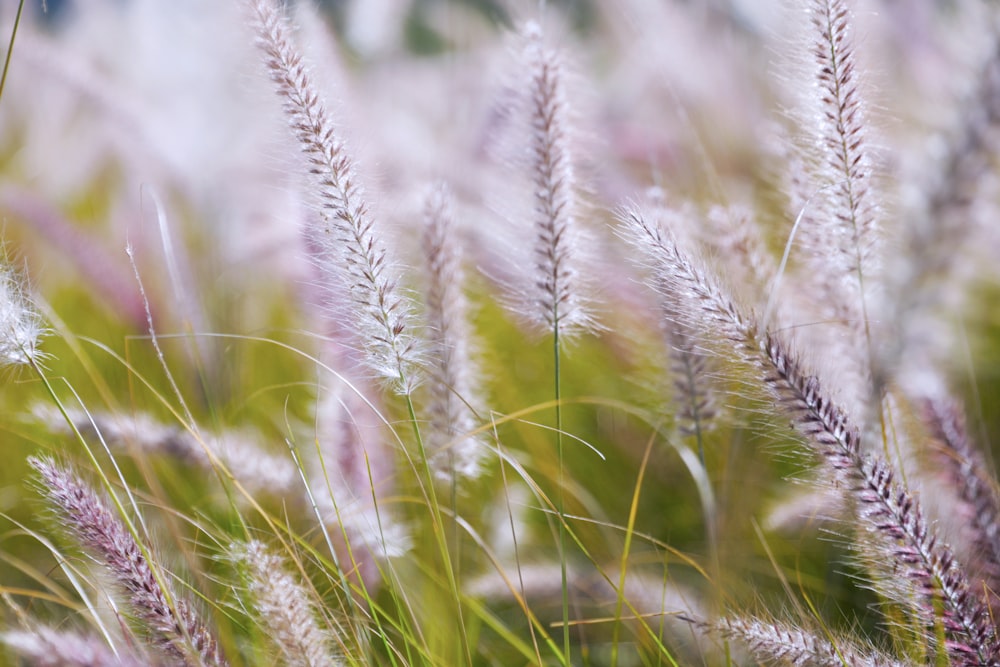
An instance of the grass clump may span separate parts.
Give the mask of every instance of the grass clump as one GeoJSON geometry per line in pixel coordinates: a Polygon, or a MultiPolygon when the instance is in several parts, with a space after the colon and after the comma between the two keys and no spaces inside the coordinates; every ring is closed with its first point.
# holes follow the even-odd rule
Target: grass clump
{"type": "Polygon", "coordinates": [[[523,8],[513,3],[342,3],[331,9],[250,0],[214,5],[195,18],[148,2],[29,18],[0,14],[19,35],[6,61],[0,153],[9,254],[0,272],[0,358],[8,468],[0,475],[2,642],[12,665],[161,665],[1000,665],[996,591],[1000,583],[1000,497],[990,455],[996,333],[969,305],[988,306],[995,276],[990,265],[998,104],[996,9],[984,5],[902,9],[891,3],[812,0],[787,8],[630,2],[523,8]],[[142,49],[166,34],[191,37],[199,67],[166,67],[142,49]],[[911,100],[945,96],[944,71],[963,77],[949,118],[922,117],[911,100]],[[143,37],[109,57],[93,35],[125,27],[143,37]],[[120,56],[130,47],[143,71],[141,86],[120,56]],[[894,67],[899,75],[875,92],[869,82],[894,67]],[[179,79],[192,108],[173,105],[179,79]],[[933,160],[921,152],[934,132],[933,160]],[[879,124],[886,107],[899,122],[879,124]]]}

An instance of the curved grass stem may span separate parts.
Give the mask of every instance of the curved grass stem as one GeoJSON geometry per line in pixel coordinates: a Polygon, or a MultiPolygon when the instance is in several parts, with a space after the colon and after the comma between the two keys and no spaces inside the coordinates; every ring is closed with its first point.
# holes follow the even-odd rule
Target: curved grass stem
{"type": "MultiPolygon", "coordinates": [[[[417,444],[420,459],[419,464],[425,473],[426,489],[426,500],[431,511],[432,529],[441,557],[447,582],[452,594],[456,612],[461,654],[468,665],[472,664],[471,650],[467,630],[464,622],[461,595],[444,528],[442,516],[435,489],[434,474],[423,441],[411,392],[407,392],[405,396],[408,416],[413,428],[414,437],[417,444]]],[[[402,386],[406,386],[404,377],[400,379],[402,386]]]]}
{"type": "Polygon", "coordinates": [[[561,398],[561,346],[558,317],[554,317],[553,340],[555,413],[558,467],[557,511],[558,515],[560,567],[562,599],[563,642],[564,660],[566,665],[570,664],[571,657],[569,611],[569,597],[567,567],[566,540],[565,495],[563,432],[561,398]]]}
{"type": "Polygon", "coordinates": [[[4,90],[10,66],[14,45],[20,22],[24,5],[24,0],[20,0],[15,17],[14,24],[9,42],[8,48],[4,63],[2,75],[0,75],[0,100],[2,96],[4,90]]]}

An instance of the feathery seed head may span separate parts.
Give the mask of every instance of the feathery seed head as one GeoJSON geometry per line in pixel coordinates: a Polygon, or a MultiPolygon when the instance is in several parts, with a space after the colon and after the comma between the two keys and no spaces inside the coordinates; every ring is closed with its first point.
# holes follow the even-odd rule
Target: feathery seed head
{"type": "Polygon", "coordinates": [[[278,494],[285,494],[299,488],[300,481],[295,466],[288,458],[275,455],[265,449],[254,434],[249,432],[227,432],[217,435],[197,436],[182,428],[162,423],[149,414],[141,412],[129,415],[68,409],[64,413],[47,404],[38,404],[32,408],[32,416],[52,432],[70,436],[74,428],[84,435],[96,435],[112,449],[133,453],[142,452],[164,454],[179,462],[197,465],[210,471],[217,462],[247,488],[278,494]]]}
{"type": "Polygon", "coordinates": [[[990,591],[990,603],[995,613],[1000,603],[996,590],[1000,592],[1000,498],[995,483],[991,482],[989,467],[967,431],[963,412],[957,401],[946,395],[919,397],[918,404],[921,419],[939,449],[937,458],[940,462],[940,468],[948,478],[949,486],[969,520],[961,522],[969,554],[962,554],[979,584],[973,589],[990,591]]]}
{"type": "MultiPolygon", "coordinates": [[[[700,347],[696,328],[692,327],[685,314],[683,306],[673,292],[673,285],[665,280],[664,276],[654,271],[655,288],[659,298],[659,304],[662,315],[662,328],[669,358],[669,369],[672,376],[673,387],[670,408],[680,434],[686,436],[697,436],[700,442],[700,433],[713,428],[716,413],[712,388],[708,376],[709,358],[700,347]]],[[[661,231],[667,228],[669,217],[672,221],[680,217],[667,209],[662,191],[656,187],[646,194],[651,206],[651,227],[661,231]]]]}
{"type": "Polygon", "coordinates": [[[36,667],[140,667],[151,664],[148,659],[141,659],[123,647],[117,647],[114,651],[100,638],[44,627],[36,627],[27,631],[9,631],[0,635],[0,641],[6,644],[36,667]]]}
{"type": "Polygon", "coordinates": [[[814,0],[810,11],[816,38],[814,49],[817,82],[822,106],[818,131],[820,147],[828,170],[824,172],[829,181],[823,185],[834,184],[832,195],[839,201],[835,215],[844,239],[855,246],[855,252],[867,253],[866,244],[872,243],[876,217],[871,198],[872,168],[867,146],[867,121],[856,62],[851,13],[846,0],[814,0]]]}
{"type": "Polygon", "coordinates": [[[729,616],[708,623],[696,622],[701,627],[721,636],[742,642],[757,659],[768,662],[779,661],[786,664],[821,667],[842,667],[847,664],[856,667],[902,667],[903,663],[897,661],[874,649],[856,645],[846,638],[838,638],[834,641],[827,635],[813,633],[795,625],[778,621],[767,621],[750,617],[729,616]]]}
{"type": "Polygon", "coordinates": [[[793,424],[831,471],[837,483],[852,492],[858,524],[865,527],[880,555],[908,580],[919,598],[917,613],[930,613],[940,599],[950,642],[948,648],[953,656],[971,655],[985,664],[1000,655],[1000,645],[985,605],[971,593],[967,576],[948,548],[928,527],[917,499],[895,477],[889,465],[879,458],[862,453],[860,432],[843,409],[829,397],[819,379],[806,373],[794,349],[777,333],[760,333],[752,316],[742,312],[721,287],[717,279],[695,263],[674,243],[667,230],[646,221],[639,211],[626,212],[626,236],[647,255],[647,261],[699,329],[734,342],[736,355],[756,367],[765,386],[773,393],[781,406],[794,417],[793,424]]]}
{"type": "Polygon", "coordinates": [[[472,333],[469,321],[469,308],[464,294],[465,280],[454,224],[451,192],[442,183],[429,193],[425,207],[423,243],[427,275],[425,296],[429,357],[431,361],[428,365],[431,419],[427,446],[436,474],[444,480],[451,480],[454,474],[460,478],[476,478],[482,471],[482,461],[486,449],[479,439],[468,436],[477,426],[476,413],[479,402],[472,382],[477,372],[472,356],[472,333]]]}
{"type": "Polygon", "coordinates": [[[365,360],[372,371],[402,393],[412,392],[419,380],[416,341],[407,328],[412,306],[402,289],[396,265],[390,257],[383,237],[368,209],[367,200],[357,177],[353,159],[328,112],[292,39],[284,18],[271,0],[252,0],[258,42],[271,78],[276,85],[291,129],[307,162],[321,207],[322,223],[305,231],[310,237],[310,245],[319,248],[317,260],[322,274],[339,276],[335,284],[346,285],[350,295],[348,311],[334,316],[346,316],[356,324],[365,347],[365,360]]]}
{"type": "Polygon", "coordinates": [[[0,271],[0,365],[16,366],[39,360],[43,356],[38,347],[39,340],[44,332],[39,316],[25,293],[24,282],[10,267],[2,267],[0,271]]]}
{"type": "Polygon", "coordinates": [[[70,469],[61,467],[51,460],[31,458],[29,462],[40,476],[41,489],[58,512],[61,520],[73,537],[87,550],[94,554],[107,570],[116,584],[127,594],[127,600],[137,619],[143,623],[141,630],[149,636],[154,647],[181,664],[196,663],[219,666],[227,664],[219,649],[217,641],[186,601],[180,599],[155,575],[149,560],[122,521],[112,513],[105,501],[70,469]]]}
{"type": "Polygon", "coordinates": [[[244,544],[233,545],[232,552],[247,568],[247,585],[253,600],[254,607],[269,637],[281,651],[287,664],[296,667],[332,667],[342,663],[335,658],[329,638],[316,621],[316,613],[311,601],[316,596],[304,587],[288,572],[284,559],[271,551],[257,540],[244,544]]]}
{"type": "Polygon", "coordinates": [[[840,362],[828,370],[826,382],[857,413],[872,411],[871,362],[877,348],[870,334],[870,298],[878,291],[880,274],[878,191],[874,180],[874,162],[868,136],[872,131],[866,115],[864,92],[855,51],[850,0],[812,0],[797,5],[799,23],[793,30],[804,38],[795,53],[812,55],[807,69],[796,79],[800,125],[806,129],[801,155],[789,160],[786,168],[791,194],[790,220],[794,220],[793,260],[801,257],[807,272],[803,277],[804,297],[798,304],[804,315],[825,324],[798,334],[828,349],[840,362]]]}
{"type": "Polygon", "coordinates": [[[530,126],[529,158],[533,191],[533,220],[535,236],[534,262],[535,266],[534,282],[526,308],[533,318],[549,329],[569,334],[588,327],[592,322],[584,299],[585,283],[577,264],[579,227],[577,195],[571,148],[570,111],[561,64],[557,52],[545,45],[541,28],[537,23],[531,22],[524,29],[525,49],[524,54],[527,65],[528,111],[530,126]]]}

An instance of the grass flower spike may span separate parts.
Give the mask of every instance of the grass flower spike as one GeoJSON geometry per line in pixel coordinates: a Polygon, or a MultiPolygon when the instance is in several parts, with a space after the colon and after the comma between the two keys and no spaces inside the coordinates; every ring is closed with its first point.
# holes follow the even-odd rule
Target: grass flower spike
{"type": "Polygon", "coordinates": [[[778,622],[767,622],[753,618],[728,617],[710,625],[706,629],[726,637],[738,640],[745,644],[757,659],[767,662],[778,662],[785,664],[821,667],[903,667],[904,663],[895,660],[877,651],[852,645],[850,640],[840,639],[833,642],[827,637],[811,633],[795,625],[778,622]]]}
{"type": "Polygon", "coordinates": [[[556,51],[545,44],[541,26],[530,22],[524,30],[530,126],[529,158],[533,190],[533,205],[535,280],[529,301],[525,306],[529,316],[562,335],[568,335],[589,325],[590,319],[583,296],[584,292],[583,277],[577,267],[579,225],[576,185],[571,147],[570,111],[560,59],[556,51]]]}
{"type": "Polygon", "coordinates": [[[800,220],[801,237],[814,314],[824,322],[822,344],[837,348],[844,359],[853,362],[839,364],[837,376],[829,378],[829,385],[844,386],[853,410],[870,412],[877,403],[871,388],[872,364],[877,352],[872,340],[869,302],[879,286],[880,271],[878,194],[874,184],[874,162],[869,144],[870,128],[856,53],[852,4],[849,0],[811,0],[803,5],[810,26],[805,32],[812,57],[811,79],[804,79],[798,93],[806,114],[804,125],[811,130],[805,140],[803,164],[811,165],[807,193],[793,193],[800,207],[791,213],[800,220]]]}
{"type": "Polygon", "coordinates": [[[38,347],[39,341],[43,332],[39,315],[33,307],[25,293],[23,281],[10,267],[0,267],[0,364],[7,366],[18,366],[38,361],[42,354],[38,347]]]}
{"type": "MultiPolygon", "coordinates": [[[[911,583],[923,598],[918,611],[930,618],[940,596],[945,609],[946,629],[952,636],[947,645],[948,654],[958,660],[976,659],[978,664],[1000,663],[1000,643],[990,622],[988,609],[971,589],[968,577],[947,546],[939,541],[926,522],[917,499],[898,481],[888,464],[876,456],[862,453],[860,433],[849,416],[826,394],[819,379],[804,372],[800,361],[780,335],[759,331],[757,324],[734,303],[716,279],[678,248],[668,230],[649,224],[640,212],[625,213],[626,233],[636,247],[647,255],[660,285],[669,285],[671,293],[680,295],[691,319],[699,324],[704,335],[720,336],[730,348],[757,368],[762,382],[769,388],[780,406],[793,416],[793,424],[828,468],[835,483],[851,491],[855,504],[855,517],[892,568],[905,573],[904,581],[911,583]]],[[[891,597],[906,600],[911,593],[905,585],[901,592],[886,591],[891,597]]]]}
{"type": "Polygon", "coordinates": [[[863,286],[863,276],[867,274],[877,233],[872,187],[872,166],[868,151],[866,135],[868,126],[860,86],[849,3],[845,0],[813,0],[810,11],[816,38],[814,52],[821,107],[818,137],[823,156],[822,173],[824,186],[829,185],[833,219],[826,224],[835,224],[832,248],[844,258],[844,269],[863,286]]]}
{"type": "Polygon", "coordinates": [[[256,491],[285,495],[298,490],[298,472],[291,461],[268,452],[251,434],[233,432],[216,435],[195,436],[189,431],[161,423],[148,414],[126,415],[68,410],[64,414],[44,404],[38,404],[33,411],[33,416],[53,433],[71,436],[74,429],[83,434],[97,436],[113,450],[128,453],[162,454],[176,461],[196,465],[209,472],[216,463],[249,489],[256,491]]]}
{"type": "Polygon", "coordinates": [[[415,340],[408,330],[409,300],[402,293],[395,267],[370,211],[355,171],[354,163],[317,90],[312,84],[308,70],[293,42],[286,22],[272,0],[254,0],[252,4],[259,44],[265,56],[266,65],[282,99],[286,115],[318,189],[323,222],[320,228],[306,230],[320,250],[318,261],[322,272],[335,274],[350,290],[351,312],[344,314],[357,325],[365,345],[365,358],[374,372],[404,393],[410,393],[417,379],[415,340]]]}
{"type": "Polygon", "coordinates": [[[579,258],[576,189],[570,142],[569,109],[559,55],[545,44],[541,27],[530,21],[524,28],[524,56],[527,68],[527,112],[529,127],[528,166],[532,189],[532,219],[534,230],[534,270],[524,309],[530,318],[552,334],[553,351],[555,412],[558,467],[557,509],[559,513],[559,541],[563,598],[563,647],[565,660],[570,660],[569,619],[569,587],[567,571],[567,543],[564,516],[564,455],[561,380],[561,350],[565,338],[590,326],[590,317],[583,300],[583,279],[575,265],[579,258]]]}
{"type": "Polygon", "coordinates": [[[480,439],[469,435],[477,426],[478,401],[473,386],[475,371],[472,355],[472,334],[469,319],[469,307],[463,291],[466,281],[460,257],[452,208],[452,194],[443,183],[432,190],[426,200],[423,247],[426,264],[427,284],[425,297],[427,322],[430,341],[428,353],[435,363],[429,371],[431,428],[428,435],[430,455],[435,461],[435,470],[438,475],[450,479],[453,474],[458,478],[475,478],[481,473],[486,446],[480,439]]]}
{"type": "Polygon", "coordinates": [[[31,463],[40,476],[41,489],[72,536],[101,562],[117,586],[125,592],[130,609],[141,623],[139,632],[148,633],[153,648],[178,664],[191,665],[223,666],[228,664],[221,654],[217,641],[186,601],[178,597],[163,579],[164,573],[156,575],[146,555],[124,524],[112,512],[96,492],[69,470],[47,460],[33,459],[31,463]]]}
{"type": "Polygon", "coordinates": [[[0,635],[0,640],[9,646],[36,667],[140,667],[150,664],[122,648],[113,651],[106,643],[96,638],[45,627],[39,627],[28,631],[12,631],[0,635]]]}
{"type": "Polygon", "coordinates": [[[254,606],[269,637],[280,650],[287,665],[297,667],[334,667],[343,663],[335,657],[330,641],[317,622],[315,611],[310,601],[312,594],[299,584],[292,575],[288,573],[283,559],[272,553],[261,542],[253,541],[235,548],[236,557],[247,566],[248,587],[254,601],[254,606]]]}

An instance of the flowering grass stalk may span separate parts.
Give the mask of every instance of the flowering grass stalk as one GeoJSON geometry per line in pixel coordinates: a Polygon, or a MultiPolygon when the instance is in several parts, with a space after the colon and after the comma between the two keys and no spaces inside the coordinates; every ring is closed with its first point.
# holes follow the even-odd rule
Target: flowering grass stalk
{"type": "Polygon", "coordinates": [[[431,191],[426,199],[424,228],[422,242],[426,264],[427,284],[425,297],[427,326],[429,334],[429,357],[436,361],[430,372],[430,429],[428,440],[437,475],[455,482],[465,479],[474,479],[482,473],[486,445],[470,434],[477,428],[476,416],[480,408],[472,383],[475,373],[469,317],[469,307],[463,291],[466,281],[457,242],[452,197],[448,187],[441,183],[431,191]]]}
{"type": "Polygon", "coordinates": [[[228,433],[212,436],[198,437],[185,430],[163,424],[147,414],[128,416],[109,413],[86,413],[81,410],[65,410],[69,420],[57,411],[40,404],[33,409],[33,416],[53,433],[73,435],[74,431],[85,436],[97,436],[116,452],[140,454],[161,454],[179,462],[192,463],[210,472],[217,462],[249,490],[284,495],[297,491],[297,472],[293,464],[285,458],[268,453],[250,434],[228,433]]]}
{"type": "Polygon", "coordinates": [[[281,652],[287,665],[291,667],[333,667],[344,664],[336,657],[328,636],[317,622],[314,605],[309,601],[315,596],[300,584],[287,570],[283,559],[270,551],[260,542],[252,541],[234,548],[235,555],[247,568],[249,591],[253,597],[256,611],[268,636],[281,652]]]}
{"type": "Polygon", "coordinates": [[[134,541],[131,534],[111,512],[104,501],[70,470],[60,467],[50,460],[32,459],[30,463],[40,475],[42,493],[46,495],[75,539],[102,562],[114,582],[126,593],[129,606],[141,623],[140,632],[148,633],[152,646],[167,658],[182,664],[200,664],[220,667],[228,664],[220,650],[217,641],[186,601],[177,597],[165,580],[163,572],[155,572],[143,549],[134,541]]]}
{"type": "Polygon", "coordinates": [[[258,38],[270,75],[282,98],[290,126],[309,165],[309,170],[318,187],[324,226],[306,231],[320,249],[319,263],[323,273],[335,274],[350,291],[350,312],[345,314],[358,325],[365,344],[365,357],[371,370],[406,395],[410,393],[418,380],[415,341],[409,330],[410,301],[402,294],[396,269],[370,212],[351,157],[310,77],[305,64],[291,41],[285,21],[271,0],[254,0],[252,4],[258,38]]]}
{"type": "Polygon", "coordinates": [[[887,462],[861,451],[859,432],[848,415],[826,395],[818,378],[805,374],[800,361],[779,334],[759,331],[751,316],[742,313],[718,283],[679,249],[667,230],[650,225],[638,211],[625,213],[626,234],[637,248],[647,254],[660,283],[670,284],[672,293],[682,295],[689,315],[707,332],[722,336],[737,354],[757,367],[762,382],[772,391],[779,404],[793,416],[793,424],[833,474],[835,481],[851,492],[855,502],[855,517],[897,569],[902,569],[923,598],[921,612],[931,615],[939,595],[945,608],[946,629],[950,636],[945,647],[952,660],[977,660],[986,665],[1000,660],[1000,645],[985,605],[970,588],[968,577],[947,546],[938,539],[927,524],[917,499],[897,481],[887,462]]]}
{"type": "Polygon", "coordinates": [[[445,539],[443,522],[434,487],[433,472],[420,429],[412,394],[419,378],[416,343],[408,328],[409,299],[403,296],[395,270],[357,180],[352,159],[332,122],[318,93],[311,83],[301,56],[291,41],[285,21],[271,0],[255,0],[252,4],[259,43],[272,79],[284,101],[286,115],[319,187],[325,228],[308,232],[321,249],[320,264],[323,273],[334,274],[349,288],[352,302],[351,318],[359,325],[369,367],[405,396],[409,419],[417,446],[420,465],[426,474],[424,492],[431,514],[432,528],[439,550],[448,585],[453,593],[462,654],[471,663],[471,653],[462,618],[463,610],[452,558],[445,539]]]}
{"type": "Polygon", "coordinates": [[[41,361],[43,355],[38,346],[44,332],[40,317],[25,293],[25,281],[7,265],[0,269],[0,365],[9,367],[35,364],[41,361]]]}
{"type": "Polygon", "coordinates": [[[970,555],[971,569],[980,584],[974,588],[989,591],[991,606],[996,607],[998,586],[1000,582],[1000,499],[995,483],[990,480],[989,469],[980,452],[975,448],[967,431],[960,405],[953,399],[943,396],[923,397],[919,404],[924,423],[928,425],[928,431],[941,447],[942,465],[960,502],[964,505],[971,518],[966,527],[972,547],[970,555]]]}
{"type": "Polygon", "coordinates": [[[564,338],[589,325],[589,317],[582,302],[582,289],[575,265],[577,222],[575,183],[569,141],[568,115],[569,111],[558,54],[544,44],[541,26],[530,22],[524,30],[531,137],[530,160],[534,200],[535,264],[533,297],[527,306],[529,314],[540,321],[552,335],[553,347],[555,418],[558,463],[557,496],[562,589],[563,639],[564,660],[570,662],[569,589],[566,564],[567,552],[565,506],[564,454],[561,379],[562,342],[564,338]]]}
{"type": "Polygon", "coordinates": [[[758,660],[796,665],[810,665],[816,667],[901,667],[905,664],[872,649],[853,645],[849,639],[839,638],[835,639],[811,633],[795,625],[773,621],[768,622],[748,617],[727,617],[703,626],[710,632],[741,641],[758,660]]]}
{"type": "Polygon", "coordinates": [[[808,8],[815,38],[813,52],[819,96],[817,139],[820,165],[818,174],[826,205],[814,219],[812,252],[823,273],[826,300],[833,305],[834,315],[850,328],[860,332],[869,352],[857,360],[861,368],[868,367],[872,354],[866,303],[866,280],[870,280],[877,234],[877,219],[872,188],[872,166],[867,145],[867,124],[857,68],[850,6],[846,0],[814,0],[808,8]]]}
{"type": "Polygon", "coordinates": [[[7,632],[0,636],[0,640],[36,667],[140,667],[151,664],[147,661],[120,647],[114,650],[101,640],[93,637],[46,627],[38,627],[28,630],[7,632]]]}

